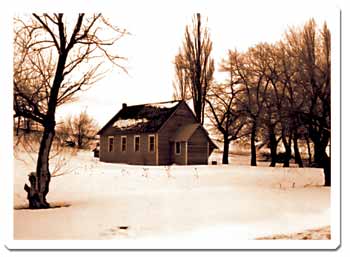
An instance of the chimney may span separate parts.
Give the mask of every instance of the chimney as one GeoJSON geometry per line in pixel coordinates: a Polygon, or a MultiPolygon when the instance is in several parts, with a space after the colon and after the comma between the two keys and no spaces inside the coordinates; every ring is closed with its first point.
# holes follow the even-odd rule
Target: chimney
{"type": "Polygon", "coordinates": [[[127,106],[127,104],[125,103],[122,104],[122,109],[125,109],[127,106]]]}

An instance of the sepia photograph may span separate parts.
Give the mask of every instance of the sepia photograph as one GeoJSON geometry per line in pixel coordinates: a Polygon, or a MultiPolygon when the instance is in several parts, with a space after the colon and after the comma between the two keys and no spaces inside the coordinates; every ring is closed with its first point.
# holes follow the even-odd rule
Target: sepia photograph
{"type": "Polygon", "coordinates": [[[117,1],[112,4],[84,9],[75,8],[49,12],[40,8],[14,10],[9,16],[12,72],[10,76],[9,98],[13,99],[8,115],[12,130],[7,134],[13,146],[9,154],[11,164],[9,192],[11,196],[10,223],[11,231],[7,246],[11,249],[105,248],[110,249],[336,249],[340,243],[340,203],[339,118],[339,74],[339,44],[340,10],[335,6],[321,5],[314,9],[312,3],[301,6],[292,2],[189,1],[188,6],[181,2],[155,1],[117,1]]]}

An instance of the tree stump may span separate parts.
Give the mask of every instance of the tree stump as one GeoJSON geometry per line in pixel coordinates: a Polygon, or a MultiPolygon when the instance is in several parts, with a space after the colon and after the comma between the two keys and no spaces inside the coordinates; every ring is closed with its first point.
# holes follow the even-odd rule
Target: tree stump
{"type": "Polygon", "coordinates": [[[24,189],[27,193],[27,198],[29,202],[29,208],[32,209],[48,208],[50,207],[48,203],[46,202],[42,203],[42,201],[40,201],[40,198],[37,183],[37,177],[35,172],[33,172],[28,175],[30,184],[30,188],[27,184],[25,184],[24,189]]]}

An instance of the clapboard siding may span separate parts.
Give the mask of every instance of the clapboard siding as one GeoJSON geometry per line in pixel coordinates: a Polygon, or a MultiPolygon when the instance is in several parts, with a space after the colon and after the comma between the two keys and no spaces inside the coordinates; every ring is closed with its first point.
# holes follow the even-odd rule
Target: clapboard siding
{"type": "Polygon", "coordinates": [[[202,164],[208,164],[208,142],[206,138],[206,136],[203,130],[199,128],[193,133],[193,134],[191,138],[189,139],[187,148],[188,154],[188,163],[189,165],[202,164]]]}
{"type": "Polygon", "coordinates": [[[183,102],[166,122],[163,126],[159,131],[158,138],[158,151],[159,165],[169,165],[175,163],[185,165],[185,160],[184,151],[182,151],[182,156],[178,158],[175,158],[174,153],[174,148],[173,144],[170,144],[169,138],[174,135],[177,129],[182,126],[188,124],[196,123],[197,122],[194,116],[188,106],[183,102]]]}
{"type": "Polygon", "coordinates": [[[136,134],[140,136],[140,151],[135,153],[134,148],[134,134],[122,135],[117,135],[113,136],[114,138],[114,146],[112,152],[108,152],[108,136],[104,136],[104,135],[100,137],[100,160],[105,162],[120,163],[134,164],[141,165],[156,165],[156,151],[152,152],[148,152],[148,136],[153,134],[143,133],[145,134],[136,134]],[[127,148],[125,152],[121,152],[121,137],[126,135],[127,141],[127,148]]]}
{"type": "Polygon", "coordinates": [[[173,157],[174,159],[174,163],[181,165],[185,165],[187,164],[186,161],[186,142],[180,142],[181,147],[181,151],[180,154],[175,154],[175,148],[174,144],[172,144],[173,148],[172,150],[174,153],[173,157]]]}

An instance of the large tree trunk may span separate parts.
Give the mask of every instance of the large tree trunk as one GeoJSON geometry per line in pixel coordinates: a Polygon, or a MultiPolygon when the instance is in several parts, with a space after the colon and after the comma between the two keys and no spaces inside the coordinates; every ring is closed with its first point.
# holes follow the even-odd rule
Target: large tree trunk
{"type": "Polygon", "coordinates": [[[275,167],[277,162],[277,141],[275,135],[275,133],[273,127],[269,127],[269,145],[270,149],[271,159],[270,167],[275,167]]]}
{"type": "Polygon", "coordinates": [[[324,174],[325,182],[324,186],[331,186],[331,161],[327,154],[326,153],[323,160],[323,164],[324,174]]]}
{"type": "Polygon", "coordinates": [[[21,123],[21,118],[19,115],[17,118],[16,134],[17,137],[19,134],[20,127],[21,123]]]}
{"type": "Polygon", "coordinates": [[[31,132],[31,120],[28,118],[26,118],[25,121],[25,133],[28,134],[31,132]]]}
{"type": "Polygon", "coordinates": [[[251,133],[251,166],[257,166],[256,155],[255,139],[256,137],[256,122],[254,121],[252,126],[251,133]]]}
{"type": "Polygon", "coordinates": [[[318,140],[316,140],[312,143],[314,143],[314,164],[315,166],[322,167],[323,161],[325,157],[326,153],[326,150],[327,144],[322,142],[318,140]]]}
{"type": "Polygon", "coordinates": [[[224,135],[224,146],[223,153],[222,164],[226,164],[230,163],[228,162],[229,148],[229,143],[230,143],[228,139],[228,136],[226,135],[224,135]]]}
{"type": "Polygon", "coordinates": [[[303,164],[299,149],[298,144],[298,139],[296,134],[294,134],[293,139],[293,144],[295,159],[295,163],[298,164],[299,167],[303,167],[303,164]]]}
{"type": "Polygon", "coordinates": [[[40,143],[40,147],[38,155],[36,173],[33,172],[29,175],[30,187],[26,184],[25,184],[24,188],[27,193],[27,198],[29,202],[29,209],[49,208],[50,207],[46,199],[46,197],[49,191],[49,185],[51,176],[49,170],[49,155],[55,132],[53,124],[45,126],[42,138],[40,143]]]}
{"type": "Polygon", "coordinates": [[[78,143],[77,141],[78,145],[78,148],[81,149],[83,145],[83,138],[82,134],[79,133],[78,136],[78,141],[77,139],[78,143]]]}
{"type": "Polygon", "coordinates": [[[57,101],[60,87],[62,82],[64,78],[63,73],[68,53],[67,49],[61,50],[63,51],[59,56],[58,63],[56,69],[55,77],[51,89],[50,94],[50,98],[48,104],[48,109],[45,116],[44,124],[44,130],[40,145],[37,162],[36,173],[32,173],[29,175],[30,187],[26,184],[25,184],[24,188],[27,193],[27,198],[29,201],[29,208],[33,209],[46,208],[50,207],[46,200],[46,196],[49,191],[49,185],[51,176],[49,170],[49,157],[50,151],[55,133],[55,113],[57,105],[57,101]]]}
{"type": "Polygon", "coordinates": [[[307,136],[306,140],[308,151],[308,158],[309,166],[313,165],[312,164],[312,154],[311,150],[310,141],[308,137],[307,136]]]}
{"type": "Polygon", "coordinates": [[[324,172],[325,186],[331,186],[331,164],[330,157],[326,154],[326,149],[328,145],[328,139],[326,138],[323,140],[315,140],[314,143],[314,161],[313,165],[324,169],[324,172]]]}
{"type": "Polygon", "coordinates": [[[198,122],[201,123],[201,107],[198,100],[197,101],[197,96],[196,98],[195,94],[198,94],[193,92],[192,91],[192,96],[193,100],[191,101],[193,101],[194,113],[198,122]]]}
{"type": "Polygon", "coordinates": [[[289,162],[291,158],[291,140],[290,136],[288,142],[284,131],[282,128],[282,141],[285,148],[285,153],[283,167],[289,167],[289,162]]]}

